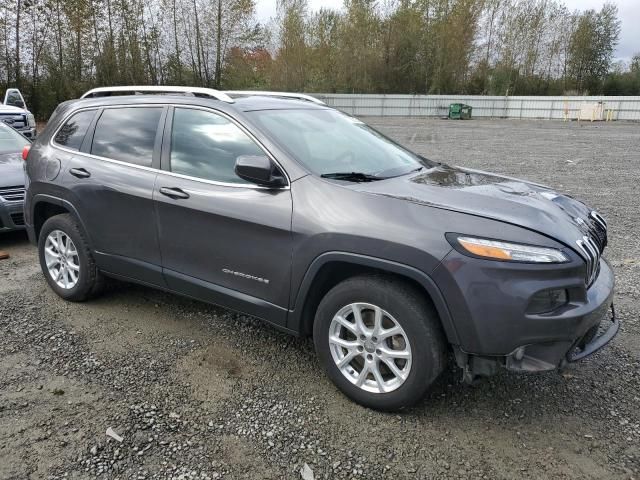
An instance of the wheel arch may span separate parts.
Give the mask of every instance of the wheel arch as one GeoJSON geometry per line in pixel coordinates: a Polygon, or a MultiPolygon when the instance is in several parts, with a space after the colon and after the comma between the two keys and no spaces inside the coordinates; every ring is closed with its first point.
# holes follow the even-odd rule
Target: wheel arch
{"type": "Polygon", "coordinates": [[[331,288],[345,279],[356,275],[369,274],[379,274],[392,275],[413,285],[424,292],[435,308],[437,312],[448,342],[452,344],[459,344],[458,337],[452,318],[445,300],[439,288],[430,276],[415,268],[407,265],[379,258],[344,252],[328,252],[319,256],[312,262],[304,276],[288,318],[287,326],[290,330],[298,332],[302,336],[310,336],[313,329],[314,318],[316,309],[320,301],[331,288]]]}
{"type": "Polygon", "coordinates": [[[91,241],[84,224],[81,218],[73,204],[66,200],[61,198],[45,194],[38,194],[33,197],[31,211],[31,218],[36,242],[38,241],[41,229],[47,219],[60,214],[70,214],[78,223],[82,229],[90,246],[92,245],[91,241]]]}

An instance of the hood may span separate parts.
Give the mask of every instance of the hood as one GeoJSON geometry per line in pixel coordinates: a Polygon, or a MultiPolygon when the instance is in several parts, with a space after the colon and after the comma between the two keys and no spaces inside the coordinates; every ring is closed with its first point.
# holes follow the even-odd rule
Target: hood
{"type": "MultiPolygon", "coordinates": [[[[377,182],[359,183],[355,188],[369,193],[387,196],[439,208],[446,209],[505,222],[532,230],[557,240],[575,249],[576,241],[591,232],[593,220],[591,216],[591,210],[583,203],[568,196],[559,194],[542,185],[480,171],[445,165],[439,165],[415,175],[408,175],[377,182]]],[[[474,234],[461,228],[459,233],[474,234]]],[[[607,242],[604,238],[602,247],[607,242]]]]}
{"type": "Polygon", "coordinates": [[[13,114],[29,114],[28,110],[10,105],[0,104],[0,113],[13,114]]]}
{"type": "Polygon", "coordinates": [[[24,161],[23,162],[21,152],[5,153],[0,152],[0,188],[12,186],[24,186],[25,182],[24,161]]]}

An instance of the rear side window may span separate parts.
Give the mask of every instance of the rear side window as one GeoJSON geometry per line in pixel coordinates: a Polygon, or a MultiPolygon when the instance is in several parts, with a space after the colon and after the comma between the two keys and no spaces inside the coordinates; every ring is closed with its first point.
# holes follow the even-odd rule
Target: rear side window
{"type": "Polygon", "coordinates": [[[171,154],[170,159],[172,172],[204,179],[228,183],[248,183],[235,174],[236,157],[243,155],[265,155],[260,147],[245,133],[235,124],[222,116],[206,111],[192,109],[176,108],[174,113],[171,143],[171,154]]]}
{"type": "Polygon", "coordinates": [[[152,163],[152,159],[156,134],[163,107],[137,107],[135,108],[121,108],[105,109],[97,122],[90,154],[133,164],[150,167],[152,163]]]}
{"type": "Polygon", "coordinates": [[[54,139],[55,143],[73,150],[79,150],[85,135],[94,116],[96,110],[85,110],[72,115],[58,131],[54,139]]]}

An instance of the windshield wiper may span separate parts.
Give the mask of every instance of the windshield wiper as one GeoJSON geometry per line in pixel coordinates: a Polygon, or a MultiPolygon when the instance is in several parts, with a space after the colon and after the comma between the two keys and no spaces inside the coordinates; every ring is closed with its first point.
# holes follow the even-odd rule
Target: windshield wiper
{"type": "Polygon", "coordinates": [[[377,176],[368,174],[361,172],[335,172],[331,173],[326,173],[321,175],[322,178],[325,178],[341,180],[356,182],[366,182],[382,180],[386,178],[386,177],[377,176]]]}

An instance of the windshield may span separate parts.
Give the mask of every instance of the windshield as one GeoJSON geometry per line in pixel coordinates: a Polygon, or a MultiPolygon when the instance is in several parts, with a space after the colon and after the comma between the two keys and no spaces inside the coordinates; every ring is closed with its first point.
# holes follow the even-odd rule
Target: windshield
{"type": "Polygon", "coordinates": [[[359,120],[334,110],[299,109],[301,110],[266,110],[249,112],[257,123],[275,140],[296,159],[316,174],[326,176],[338,173],[349,174],[353,173],[374,177],[384,178],[401,175],[420,169],[427,161],[403,148],[359,120]]]}
{"type": "Polygon", "coordinates": [[[29,140],[11,128],[0,124],[0,152],[21,152],[24,146],[30,144],[29,140]]]}
{"type": "Polygon", "coordinates": [[[21,108],[24,107],[24,103],[22,98],[20,94],[18,92],[14,91],[9,91],[6,93],[6,97],[5,104],[7,105],[19,107],[21,108]]]}

